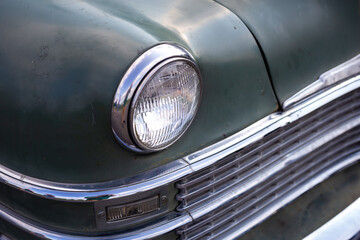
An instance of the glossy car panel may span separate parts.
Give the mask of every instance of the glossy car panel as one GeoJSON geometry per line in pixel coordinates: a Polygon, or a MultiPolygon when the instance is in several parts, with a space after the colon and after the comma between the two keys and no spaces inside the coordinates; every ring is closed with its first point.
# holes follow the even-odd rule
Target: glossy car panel
{"type": "Polygon", "coordinates": [[[360,31],[355,29],[360,29],[360,4],[359,0],[341,1],[334,0],[324,1],[320,0],[288,1],[277,0],[273,1],[253,0],[249,1],[223,0],[217,0],[239,16],[254,35],[263,51],[264,57],[269,68],[269,73],[277,96],[281,104],[288,98],[314,81],[324,72],[336,66],[353,57],[360,52],[360,31]]]}
{"type": "MultiPolygon", "coordinates": [[[[198,152],[192,154],[174,163],[181,166],[172,166],[167,169],[154,169],[148,179],[142,178],[136,178],[122,186],[120,181],[94,184],[76,184],[69,185],[57,183],[50,183],[22,176],[8,171],[8,176],[1,175],[2,180],[7,183],[9,191],[2,196],[15,196],[6,198],[1,202],[14,210],[2,208],[1,216],[6,218],[25,229],[53,238],[58,236],[69,238],[75,237],[63,232],[61,228],[87,234],[94,232],[103,233],[104,229],[94,225],[93,221],[98,214],[90,211],[93,201],[95,209],[98,202],[104,205],[111,206],[115,204],[112,200],[119,200],[121,204],[143,199],[144,195],[161,186],[169,187],[168,204],[169,215],[166,222],[150,222],[151,227],[137,231],[120,224],[117,233],[108,238],[133,237],[146,238],[150,236],[157,236],[163,233],[174,230],[199,219],[213,210],[217,210],[228,203],[238,199],[245,193],[252,192],[258,185],[268,187],[270,191],[263,191],[268,194],[277,189],[277,184],[269,186],[269,181],[279,181],[279,177],[289,176],[302,181],[295,181],[289,185],[278,184],[291,187],[276,198],[271,198],[270,203],[247,222],[236,229],[232,236],[237,236],[269,216],[281,207],[335,172],[359,160],[360,154],[357,149],[357,135],[359,123],[358,104],[360,76],[356,76],[338,84],[323,92],[319,93],[297,106],[284,112],[275,113],[228,138],[198,152]],[[190,175],[208,179],[202,170],[213,170],[217,172],[215,164],[219,162],[223,172],[226,167],[233,166],[237,159],[233,159],[232,164],[223,164],[234,156],[244,157],[242,162],[249,167],[249,160],[261,163],[254,169],[245,167],[250,172],[254,171],[250,179],[240,177],[237,185],[232,181],[232,187],[221,191],[217,196],[213,196],[205,207],[200,204],[200,208],[189,209],[181,214],[173,212],[178,204],[174,200],[181,200],[182,193],[177,194],[176,188],[180,188],[183,183],[198,186],[184,179],[190,175]],[[37,225],[31,225],[31,220],[17,217],[13,210],[20,211],[24,215],[37,220],[47,225],[45,229],[37,225]],[[323,154],[329,144],[333,145],[345,139],[346,143],[337,147],[332,147],[335,159],[329,157],[329,150],[323,154]],[[308,157],[314,153],[322,156],[310,161],[308,157]],[[340,103],[349,102],[355,102],[343,108],[339,108],[340,103]],[[244,154],[243,150],[253,146],[251,154],[244,154]],[[307,127],[297,121],[302,119],[311,124],[307,127]],[[318,128],[310,138],[302,138],[312,132],[314,128],[318,128]],[[328,120],[326,124],[318,119],[319,115],[328,120]],[[268,154],[277,150],[274,157],[267,158],[268,154]],[[295,162],[299,168],[297,172],[292,172],[295,162]],[[299,127],[304,129],[303,134],[295,130],[299,127]],[[284,139],[288,143],[284,146],[279,145],[284,139]],[[51,208],[41,208],[42,205],[51,205],[51,208]],[[56,232],[52,232],[50,228],[56,228],[56,232]],[[182,180],[180,182],[173,184],[176,180],[182,180]],[[310,166],[312,171],[306,171],[310,166]],[[56,214],[60,210],[60,217],[56,214]],[[11,201],[17,199],[16,194],[20,200],[11,201]],[[330,121],[334,118],[338,121],[330,121]],[[72,214],[77,215],[73,219],[72,214]],[[70,217],[71,221],[65,220],[70,217]],[[348,150],[343,151],[342,147],[348,150]],[[339,150],[341,154],[339,159],[339,150]]],[[[231,180],[235,174],[238,170],[230,174],[231,180]]],[[[222,179],[216,178],[216,182],[222,179]]]]}
{"type": "MultiPolygon", "coordinates": [[[[189,238],[202,239],[206,236],[224,239],[238,237],[334,173],[359,161],[360,103],[360,62],[358,57],[345,68],[332,69],[360,52],[359,32],[353,33],[360,25],[354,10],[357,2],[309,1],[222,0],[218,1],[112,0],[101,1],[93,0],[76,1],[36,0],[30,2],[3,0],[0,5],[0,239],[2,233],[22,239],[27,236],[16,235],[26,232],[36,238],[63,239],[118,239],[189,238]],[[131,66],[149,50],[165,44],[179,45],[193,57],[200,70],[203,86],[202,100],[197,116],[185,134],[173,145],[165,150],[151,154],[134,153],[120,146],[114,137],[111,118],[114,95],[119,84],[133,83],[122,80],[131,66]],[[283,103],[300,90],[306,92],[290,104],[283,103]],[[109,213],[109,208],[117,211],[109,213]]],[[[157,67],[147,65],[137,83],[157,67]]],[[[124,101],[131,106],[135,102],[124,101]]]]}
{"type": "Polygon", "coordinates": [[[30,3],[17,1],[2,1],[0,11],[0,32],[3,32],[0,47],[0,97],[1,105],[0,136],[0,154],[1,164],[27,175],[43,179],[65,182],[91,182],[111,180],[139,173],[171,161],[226,137],[277,109],[277,105],[261,54],[252,35],[237,16],[217,3],[206,1],[158,1],[154,2],[142,1],[131,2],[125,1],[53,1],[35,0],[30,3]],[[185,135],[169,149],[156,154],[140,155],[125,150],[116,141],[111,130],[110,117],[112,99],[121,78],[132,62],[144,51],[161,42],[175,42],[190,51],[198,63],[204,82],[203,97],[197,116],[185,135]]]}

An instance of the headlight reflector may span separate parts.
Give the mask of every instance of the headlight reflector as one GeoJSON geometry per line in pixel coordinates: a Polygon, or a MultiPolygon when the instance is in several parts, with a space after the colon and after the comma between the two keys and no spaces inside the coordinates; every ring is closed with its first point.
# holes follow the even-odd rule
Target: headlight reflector
{"type": "Polygon", "coordinates": [[[111,122],[113,132],[118,142],[127,148],[137,152],[151,152],[161,150],[169,146],[173,143],[184,133],[191,123],[198,109],[202,93],[202,86],[201,75],[194,59],[189,52],[180,46],[166,43],[158,45],[148,50],[138,57],[129,68],[121,80],[114,97],[111,114],[111,122]]]}
{"type": "Polygon", "coordinates": [[[194,117],[200,100],[200,78],[193,63],[184,59],[172,59],[162,64],[152,71],[149,78],[145,79],[133,101],[131,120],[131,130],[135,141],[141,148],[149,150],[159,150],[168,146],[176,140],[183,134],[190,124],[194,117]]]}

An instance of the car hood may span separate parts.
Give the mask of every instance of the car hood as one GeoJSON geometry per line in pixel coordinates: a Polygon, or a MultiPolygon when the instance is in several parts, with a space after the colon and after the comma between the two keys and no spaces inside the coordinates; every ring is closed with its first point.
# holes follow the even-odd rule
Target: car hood
{"type": "Polygon", "coordinates": [[[277,0],[273,1],[257,0],[216,0],[221,4],[229,9],[239,16],[250,30],[258,42],[262,50],[276,94],[281,104],[287,99],[303,88],[316,80],[321,74],[355,56],[360,52],[360,25],[359,2],[355,0],[347,1],[298,0],[292,1],[277,0]]]}
{"type": "Polygon", "coordinates": [[[0,156],[1,164],[25,175],[60,182],[102,182],[129,176],[151,169],[200,149],[240,130],[277,109],[277,104],[260,50],[250,32],[237,16],[219,4],[211,1],[151,1],[53,1],[35,0],[30,3],[7,0],[1,2],[0,15],[0,30],[2,34],[0,42],[0,141],[0,156]],[[112,132],[110,119],[113,96],[122,77],[133,61],[147,49],[162,42],[176,43],[188,49],[197,61],[204,81],[203,98],[197,115],[189,129],[180,140],[168,149],[155,154],[141,155],[123,149],[116,141],[112,132]]]}

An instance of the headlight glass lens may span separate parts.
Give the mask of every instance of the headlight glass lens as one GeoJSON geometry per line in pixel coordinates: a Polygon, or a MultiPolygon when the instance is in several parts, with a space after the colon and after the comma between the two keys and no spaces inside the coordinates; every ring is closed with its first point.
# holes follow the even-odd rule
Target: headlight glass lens
{"type": "Polygon", "coordinates": [[[200,77],[194,67],[190,62],[183,60],[177,60],[168,63],[155,70],[140,88],[137,95],[134,100],[133,104],[131,120],[132,124],[132,134],[134,139],[141,148],[149,150],[159,150],[168,146],[178,139],[183,134],[190,124],[194,117],[200,102],[201,88],[200,77]]]}

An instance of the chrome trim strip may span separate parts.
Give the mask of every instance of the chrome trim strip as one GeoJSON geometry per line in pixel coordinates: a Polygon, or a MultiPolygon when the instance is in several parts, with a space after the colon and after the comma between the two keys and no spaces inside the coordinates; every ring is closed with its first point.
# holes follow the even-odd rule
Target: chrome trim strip
{"type": "Polygon", "coordinates": [[[284,112],[275,113],[261,120],[241,131],[233,135],[222,141],[216,143],[211,146],[189,155],[183,158],[191,167],[195,171],[202,169],[216,162],[226,156],[260,139],[269,133],[277,129],[293,122],[339,97],[351,91],[360,87],[360,74],[331,88],[292,108],[284,112]]]}
{"type": "Polygon", "coordinates": [[[20,229],[30,234],[42,239],[63,240],[71,240],[75,239],[86,240],[113,240],[118,239],[129,240],[152,239],[163,234],[167,233],[192,221],[191,217],[187,213],[181,216],[170,220],[166,223],[155,226],[155,227],[146,229],[140,232],[129,232],[125,234],[118,234],[98,236],[88,236],[74,235],[52,231],[36,225],[35,223],[29,220],[18,215],[0,204],[0,218],[2,218],[6,221],[20,229]]]}
{"type": "Polygon", "coordinates": [[[282,207],[289,203],[307,191],[325,180],[330,176],[335,173],[351,165],[352,165],[360,160],[360,152],[357,152],[345,159],[340,163],[336,165],[331,168],[327,169],[320,174],[313,178],[307,181],[284,196],[284,197],[280,198],[271,205],[267,207],[260,213],[256,214],[250,219],[249,219],[247,223],[241,226],[235,231],[230,235],[223,239],[233,239],[241,235],[253,227],[262,222],[273,214],[282,207]]]}
{"type": "Polygon", "coordinates": [[[74,184],[61,183],[46,181],[22,175],[3,166],[0,166],[0,181],[11,186],[35,195],[56,200],[73,201],[96,201],[106,199],[118,198],[157,188],[178,180],[186,175],[204,168],[218,161],[224,157],[260,139],[269,133],[279,128],[291,123],[335,99],[355,89],[360,88],[360,74],[326,90],[312,97],[306,101],[284,112],[276,113],[264,118],[241,131],[223,140],[183,158],[173,162],[131,178],[123,179],[100,183],[74,184]]]}
{"type": "Polygon", "coordinates": [[[111,118],[112,130],[118,142],[126,148],[136,152],[150,152],[156,150],[143,149],[134,142],[129,129],[129,116],[131,107],[131,103],[136,91],[141,84],[149,78],[148,75],[155,67],[166,60],[178,58],[190,62],[199,76],[200,84],[202,84],[201,75],[195,60],[187,50],[177,45],[173,44],[164,43],[151,48],[145,52],[134,61],[121,80],[114,96],[111,114],[111,118]]]}
{"type": "MultiPolygon", "coordinates": [[[[275,130],[295,121],[335,99],[360,87],[360,75],[357,75],[319,93],[285,112],[274,113],[239,132],[213,145],[173,162],[134,177],[101,183],[79,184],[71,184],[46,181],[25,176],[0,165],[0,182],[35,195],[56,200],[71,201],[97,201],[128,196],[160,187],[176,181],[189,174],[204,168],[218,161],[224,157],[260,139],[275,130]]],[[[187,213],[171,220],[162,225],[157,225],[149,229],[145,229],[141,232],[134,232],[124,235],[93,237],[81,237],[53,232],[37,226],[20,217],[0,206],[0,216],[24,230],[51,239],[115,239],[119,238],[132,239],[144,239],[151,238],[170,231],[191,222],[195,218],[202,216],[207,213],[218,203],[214,203],[206,209],[202,209],[191,214],[187,213]]],[[[352,164],[360,159],[360,151],[339,164],[325,171],[304,185],[295,190],[289,195],[275,203],[250,222],[237,230],[235,234],[240,234],[272,214],[278,209],[335,172],[347,166],[352,164]]],[[[326,141],[358,124],[360,119],[357,116],[338,130],[318,141],[326,141]]],[[[237,194],[238,190],[234,188],[234,194],[229,194],[225,199],[231,199],[237,194]]],[[[304,149],[305,152],[312,149],[304,149]]]]}
{"type": "Polygon", "coordinates": [[[323,89],[336,83],[360,73],[360,54],[353,58],[330,70],[320,75],[319,79],[310,85],[296,93],[296,94],[289,98],[284,102],[282,106],[284,110],[289,109],[289,107],[293,106],[306,98],[323,89]]]}
{"type": "MultiPolygon", "coordinates": [[[[26,232],[35,236],[46,239],[61,240],[61,239],[68,240],[73,239],[94,240],[98,240],[102,239],[106,240],[115,239],[124,239],[128,240],[133,239],[151,239],[176,229],[189,223],[194,220],[193,216],[187,213],[176,218],[170,220],[164,224],[155,226],[152,228],[146,229],[141,232],[131,232],[124,235],[118,234],[107,236],[99,236],[93,237],[74,235],[65,234],[45,229],[36,225],[32,222],[20,216],[1,205],[0,206],[0,217],[26,232]]],[[[319,175],[306,182],[266,208],[261,213],[254,216],[245,224],[240,227],[230,235],[223,239],[233,239],[239,236],[254,226],[263,221],[268,217],[275,213],[276,211],[302,194],[327,178],[334,173],[351,165],[360,160],[360,152],[358,152],[353,154],[340,163],[324,171],[319,175]]]]}
{"type": "Polygon", "coordinates": [[[337,215],[322,226],[303,239],[306,240],[313,240],[317,239],[318,240],[345,239],[349,239],[353,237],[360,232],[360,198],[359,198],[345,209],[337,215]]]}
{"type": "Polygon", "coordinates": [[[154,169],[133,177],[111,181],[98,183],[76,184],[71,184],[47,181],[26,176],[0,165],[0,182],[4,183],[19,190],[41,197],[64,201],[82,201],[91,202],[111,199],[129,196],[142,192],[148,191],[175,181],[185,175],[194,172],[187,163],[180,159],[158,168],[154,169]]]}
{"type": "MultiPolygon", "coordinates": [[[[195,220],[231,201],[239,196],[243,193],[266,181],[268,179],[275,175],[283,169],[288,165],[300,159],[313,151],[354,128],[360,125],[360,116],[354,118],[349,120],[345,123],[338,127],[309,142],[305,145],[293,152],[288,153],[283,157],[277,160],[275,164],[267,169],[266,168],[266,172],[261,173],[245,183],[239,186],[235,187],[213,199],[208,203],[201,206],[200,208],[188,211],[195,220]]],[[[357,156],[360,160],[360,151],[357,156]]]]}

